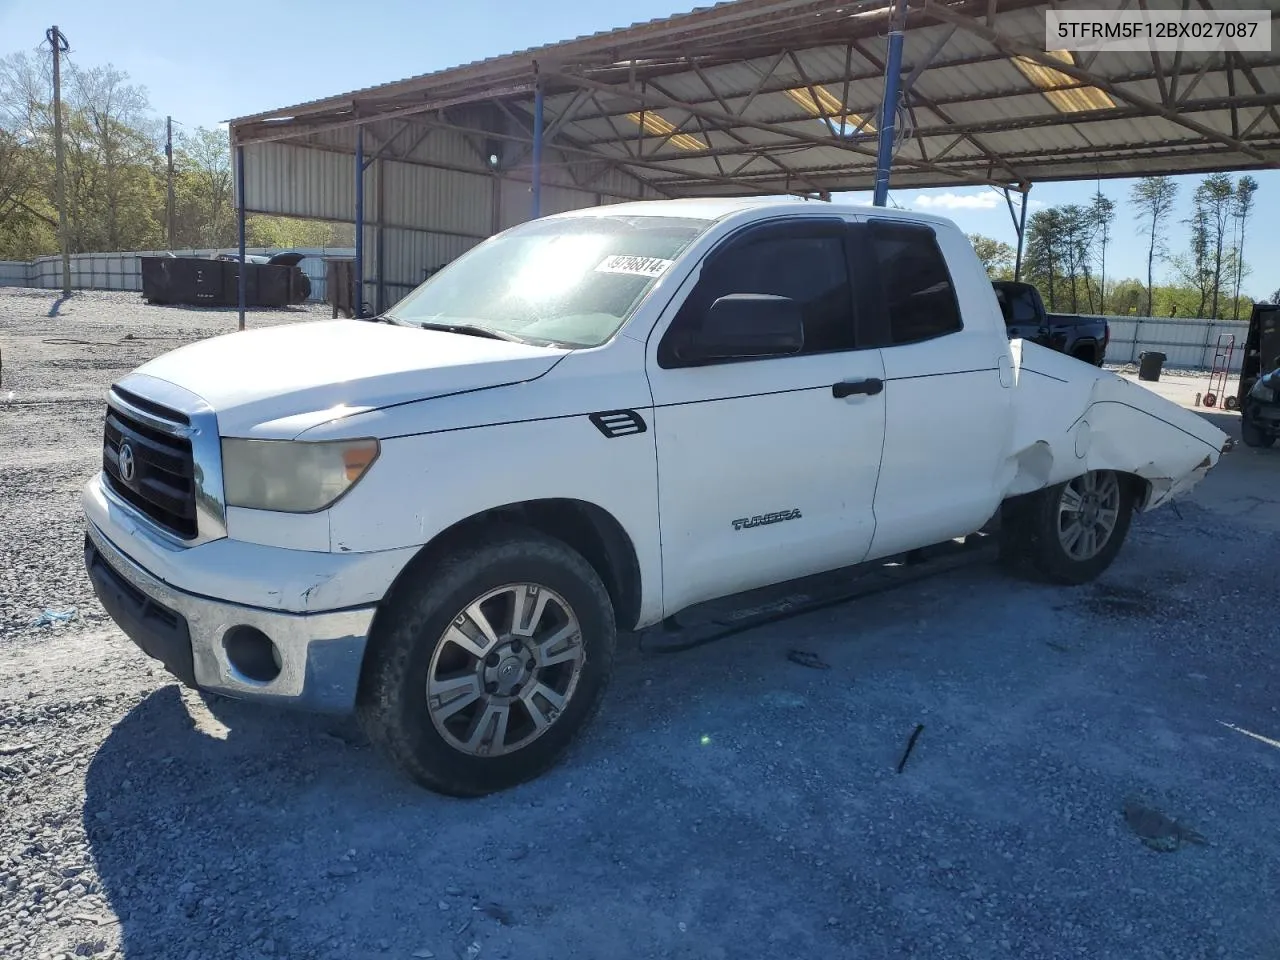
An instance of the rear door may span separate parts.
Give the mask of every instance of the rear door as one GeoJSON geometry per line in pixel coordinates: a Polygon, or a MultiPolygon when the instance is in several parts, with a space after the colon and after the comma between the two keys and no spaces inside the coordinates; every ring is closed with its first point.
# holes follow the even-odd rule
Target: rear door
{"type": "Polygon", "coordinates": [[[961,231],[914,221],[869,218],[860,235],[867,274],[862,284],[870,302],[865,306],[867,337],[881,348],[885,377],[885,443],[874,507],[878,527],[869,557],[879,558],[980,530],[1000,505],[1013,423],[1011,380],[1008,370],[1008,342],[986,273],[961,231]]]}
{"type": "Polygon", "coordinates": [[[690,604],[862,561],[876,530],[873,506],[885,424],[881,353],[859,343],[847,222],[837,217],[792,218],[749,227],[723,241],[686,282],[649,338],[648,372],[654,404],[665,607],[668,615],[690,604]],[[686,366],[673,353],[683,328],[698,324],[716,298],[736,293],[773,294],[799,301],[804,315],[804,346],[800,354],[686,366]]]}

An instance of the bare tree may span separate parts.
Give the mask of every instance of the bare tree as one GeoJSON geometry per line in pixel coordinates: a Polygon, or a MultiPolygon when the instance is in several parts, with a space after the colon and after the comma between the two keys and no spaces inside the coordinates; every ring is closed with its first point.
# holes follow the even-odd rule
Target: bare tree
{"type": "Polygon", "coordinates": [[[192,132],[181,134],[175,159],[180,182],[183,221],[178,235],[186,237],[193,246],[219,247],[230,242],[233,223],[232,171],[229,142],[226,132],[214,129],[198,128],[192,132]]]}
{"type": "Polygon", "coordinates": [[[1207,232],[1204,239],[1205,255],[1205,271],[1208,280],[1209,306],[1209,317],[1218,318],[1220,297],[1224,275],[1227,233],[1235,203],[1235,192],[1229,176],[1225,174],[1213,174],[1202,180],[1195,193],[1195,201],[1198,209],[1202,211],[1200,226],[1207,232]]]}
{"type": "Polygon", "coordinates": [[[1154,273],[1154,264],[1157,257],[1162,258],[1167,255],[1167,247],[1164,241],[1162,230],[1172,212],[1178,191],[1177,183],[1170,177],[1145,177],[1133,185],[1130,196],[1131,202],[1140,210],[1139,231],[1148,236],[1146,315],[1150,316],[1153,309],[1154,273]]]}
{"type": "Polygon", "coordinates": [[[1248,220],[1253,210],[1258,183],[1253,177],[1245,175],[1237,183],[1234,198],[1233,216],[1235,221],[1236,237],[1235,260],[1235,281],[1233,301],[1233,319],[1238,320],[1240,308],[1240,290],[1243,277],[1247,270],[1244,258],[1244,246],[1248,220]]]}
{"type": "Polygon", "coordinates": [[[1098,313],[1105,313],[1106,281],[1106,260],[1111,226],[1115,218],[1115,202],[1103,195],[1099,189],[1092,202],[1089,213],[1099,246],[1099,256],[1100,278],[1098,286],[1098,313]]]}

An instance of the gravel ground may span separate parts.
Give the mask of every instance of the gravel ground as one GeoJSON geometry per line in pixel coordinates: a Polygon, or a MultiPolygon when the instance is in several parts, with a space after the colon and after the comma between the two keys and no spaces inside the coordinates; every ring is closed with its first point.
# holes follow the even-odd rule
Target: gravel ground
{"type": "MultiPolygon", "coordinates": [[[[1270,624],[1280,601],[1280,527],[1260,529],[1250,506],[1280,500],[1280,453],[1236,450],[1187,503],[1140,518],[1119,561],[1097,585],[1068,590],[1043,589],[978,566],[672,655],[625,643],[605,710],[566,763],[537,782],[479,802],[444,799],[406,784],[374,755],[349,723],[263,709],[181,690],[125,640],[96,605],[83,572],[77,490],[96,466],[106,384],[151,355],[233,326],[228,312],[145,307],[134,295],[79,294],[58,310],[47,292],[0,291],[0,957],[251,958],[885,957],[976,958],[1264,958],[1280,956],[1280,841],[1271,806],[1280,783],[1280,676],[1270,624]],[[1218,473],[1235,478],[1229,512],[1214,498],[1218,473]],[[816,653],[828,670],[788,661],[792,647],[816,653]],[[75,609],[72,620],[33,627],[37,614],[75,609]],[[924,727],[901,773],[896,771],[909,735],[924,727]]],[[[253,315],[251,325],[299,320],[302,310],[253,315]]]]}

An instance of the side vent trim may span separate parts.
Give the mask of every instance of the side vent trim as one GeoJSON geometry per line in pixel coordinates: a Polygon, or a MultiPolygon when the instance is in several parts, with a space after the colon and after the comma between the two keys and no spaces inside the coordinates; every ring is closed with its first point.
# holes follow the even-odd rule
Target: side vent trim
{"type": "Polygon", "coordinates": [[[589,414],[589,419],[606,438],[614,438],[644,433],[647,429],[647,425],[637,412],[630,410],[616,410],[589,414]]]}

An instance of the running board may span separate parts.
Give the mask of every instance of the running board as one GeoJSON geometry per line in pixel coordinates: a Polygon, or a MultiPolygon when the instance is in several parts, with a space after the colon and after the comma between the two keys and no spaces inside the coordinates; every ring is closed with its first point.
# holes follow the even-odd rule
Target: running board
{"type": "Polygon", "coordinates": [[[671,653],[687,650],[742,632],[893,589],[957,569],[995,561],[999,555],[998,537],[993,533],[981,532],[956,540],[882,559],[698,604],[639,634],[642,652],[671,653]]]}

